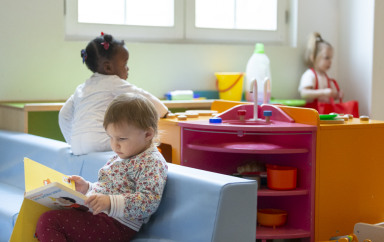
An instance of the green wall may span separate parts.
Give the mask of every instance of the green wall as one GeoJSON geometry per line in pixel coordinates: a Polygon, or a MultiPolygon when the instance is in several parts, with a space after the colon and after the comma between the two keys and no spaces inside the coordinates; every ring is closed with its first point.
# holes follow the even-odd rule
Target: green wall
{"type": "Polygon", "coordinates": [[[57,140],[64,141],[65,141],[60,129],[58,122],[58,111],[46,111],[42,112],[29,112],[28,117],[28,133],[57,140]]]}

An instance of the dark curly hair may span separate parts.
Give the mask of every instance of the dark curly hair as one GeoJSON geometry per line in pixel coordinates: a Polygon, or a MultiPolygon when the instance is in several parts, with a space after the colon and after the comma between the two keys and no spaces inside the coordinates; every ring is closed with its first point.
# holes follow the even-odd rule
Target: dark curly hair
{"type": "Polygon", "coordinates": [[[117,40],[111,35],[102,33],[101,36],[98,37],[89,42],[85,50],[81,50],[81,57],[88,68],[93,72],[97,72],[100,58],[104,58],[110,61],[117,52],[119,47],[121,47],[125,44],[123,40],[117,40]]]}

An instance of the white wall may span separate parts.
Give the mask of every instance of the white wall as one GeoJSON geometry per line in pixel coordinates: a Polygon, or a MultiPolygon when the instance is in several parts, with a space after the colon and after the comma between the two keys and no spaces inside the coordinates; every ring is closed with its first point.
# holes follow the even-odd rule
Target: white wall
{"type": "Polygon", "coordinates": [[[383,105],[384,101],[384,97],[383,93],[384,89],[384,36],[384,14],[383,16],[384,8],[384,2],[380,0],[375,0],[374,20],[374,24],[373,53],[373,60],[372,83],[372,96],[370,100],[371,104],[371,116],[379,120],[384,120],[384,110],[383,105]]]}
{"type": "Polygon", "coordinates": [[[323,39],[327,41],[334,47],[335,51],[332,66],[328,74],[333,78],[338,79],[338,61],[340,57],[337,51],[339,49],[338,44],[339,22],[338,15],[339,17],[339,1],[320,1],[312,0],[308,1],[304,0],[299,0],[299,9],[298,30],[299,28],[298,44],[300,51],[301,57],[303,57],[308,35],[312,32],[318,32],[322,35],[323,39]]]}
{"type": "MultiPolygon", "coordinates": [[[[64,5],[52,0],[3,0],[0,10],[0,29],[1,33],[0,46],[0,101],[25,100],[65,100],[72,94],[77,85],[81,84],[91,74],[81,62],[80,50],[86,46],[87,41],[64,41],[64,20],[63,13],[64,5]]],[[[126,43],[130,53],[130,75],[128,81],[151,92],[160,98],[168,91],[177,89],[214,90],[214,71],[244,71],[248,59],[253,51],[253,45],[174,44],[150,43],[126,43]]],[[[338,1],[330,0],[298,0],[298,15],[297,48],[285,46],[265,46],[266,52],[271,60],[272,82],[272,95],[276,98],[288,99],[299,98],[297,88],[301,74],[306,68],[302,60],[306,39],[310,32],[317,31],[336,48],[334,63],[330,75],[338,80],[346,93],[346,99],[350,99],[357,94],[359,89],[349,88],[350,84],[345,82],[343,74],[348,66],[340,65],[346,61],[345,51],[340,55],[339,49],[344,49],[344,40],[348,41],[347,37],[341,36],[342,28],[354,28],[347,21],[355,15],[348,16],[346,21],[339,19],[340,14],[347,3],[354,2],[357,6],[362,5],[367,1],[361,0],[342,0],[338,1]]],[[[361,100],[360,100],[368,111],[369,98],[365,97],[361,100]]],[[[367,34],[364,26],[357,29],[367,34]]]]}
{"type": "Polygon", "coordinates": [[[344,91],[345,95],[345,100],[356,99],[359,101],[360,114],[371,115],[370,110],[371,104],[372,76],[372,62],[373,48],[374,26],[374,0],[352,0],[342,0],[340,3],[340,25],[339,54],[343,57],[340,62],[339,75],[340,77],[341,87],[344,91]]]}

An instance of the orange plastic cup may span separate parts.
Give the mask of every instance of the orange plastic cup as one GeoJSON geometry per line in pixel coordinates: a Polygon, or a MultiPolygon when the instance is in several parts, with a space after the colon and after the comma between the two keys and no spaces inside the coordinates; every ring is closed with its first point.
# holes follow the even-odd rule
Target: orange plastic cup
{"type": "Polygon", "coordinates": [[[274,165],[269,165],[271,166],[267,166],[267,185],[269,189],[278,190],[291,190],[296,188],[297,178],[297,168],[293,167],[280,166],[274,165]]]}

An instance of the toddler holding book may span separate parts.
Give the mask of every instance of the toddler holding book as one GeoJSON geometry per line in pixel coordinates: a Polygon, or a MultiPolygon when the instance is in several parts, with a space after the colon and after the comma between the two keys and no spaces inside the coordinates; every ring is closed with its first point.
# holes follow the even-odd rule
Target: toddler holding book
{"type": "Polygon", "coordinates": [[[76,186],[76,191],[83,193],[88,197],[85,203],[93,212],[86,212],[73,209],[57,210],[52,210],[45,213],[39,218],[36,229],[36,235],[40,241],[108,241],[112,239],[116,241],[129,241],[139,231],[142,224],[147,222],[152,214],[156,211],[160,203],[167,176],[167,163],[153,142],[158,130],[157,125],[159,116],[154,105],[146,98],[139,94],[125,93],[115,98],[109,106],[105,114],[103,125],[110,139],[111,147],[117,155],[112,158],[99,170],[98,181],[94,183],[89,182],[79,176],[71,176],[70,179],[74,181],[76,186]]]}

